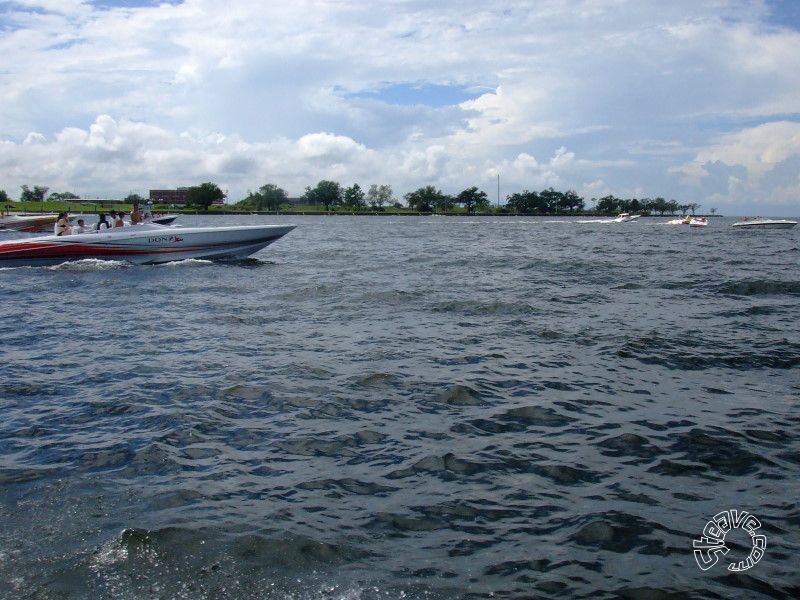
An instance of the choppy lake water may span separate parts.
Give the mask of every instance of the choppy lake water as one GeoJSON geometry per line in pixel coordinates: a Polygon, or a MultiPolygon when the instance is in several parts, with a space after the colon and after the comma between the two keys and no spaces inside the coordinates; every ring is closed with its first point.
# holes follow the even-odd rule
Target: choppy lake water
{"type": "Polygon", "coordinates": [[[650,219],[628,224],[579,223],[575,219],[403,217],[185,217],[183,224],[297,223],[297,229],[250,260],[225,265],[193,261],[152,268],[89,261],[56,267],[0,269],[0,597],[40,599],[328,599],[333,600],[511,598],[790,598],[800,596],[800,483],[800,231],[731,231],[731,219],[715,219],[702,231],[650,219]],[[735,528],[726,539],[730,553],[704,572],[691,552],[709,519],[732,508],[757,516],[768,545],[761,561],[743,572],[728,571],[727,564],[748,558],[751,536],[735,528]]]}

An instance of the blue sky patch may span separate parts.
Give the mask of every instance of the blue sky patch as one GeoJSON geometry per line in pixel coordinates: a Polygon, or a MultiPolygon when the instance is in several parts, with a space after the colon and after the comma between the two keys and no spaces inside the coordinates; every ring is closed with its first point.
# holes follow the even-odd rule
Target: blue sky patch
{"type": "Polygon", "coordinates": [[[768,0],[768,7],[770,11],[769,23],[800,31],[800,2],[797,0],[768,0]]]}
{"type": "Polygon", "coordinates": [[[422,105],[437,108],[456,105],[467,100],[477,98],[489,88],[472,86],[431,84],[425,83],[403,83],[401,84],[390,84],[377,90],[361,92],[349,95],[349,97],[373,99],[391,105],[407,106],[422,105]]]}

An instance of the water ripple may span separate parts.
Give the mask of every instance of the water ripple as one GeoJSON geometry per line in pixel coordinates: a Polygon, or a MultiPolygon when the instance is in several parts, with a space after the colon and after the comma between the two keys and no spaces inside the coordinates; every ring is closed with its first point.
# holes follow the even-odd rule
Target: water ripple
{"type": "MultiPolygon", "coordinates": [[[[698,236],[647,218],[631,227],[543,218],[335,218],[303,217],[291,236],[246,261],[224,265],[196,260],[152,268],[88,261],[53,269],[1,269],[0,454],[0,598],[197,599],[461,600],[483,598],[791,598],[800,595],[794,565],[800,548],[798,380],[800,361],[796,231],[784,236],[737,235],[719,218],[698,236]],[[768,542],[766,556],[747,573],[732,574],[721,564],[705,573],[693,562],[692,545],[713,515],[728,509],[747,510],[759,519],[768,542]]],[[[730,534],[730,555],[740,561],[747,556],[749,537],[730,534]]],[[[232,222],[285,222],[285,217],[226,216],[232,222]]]]}

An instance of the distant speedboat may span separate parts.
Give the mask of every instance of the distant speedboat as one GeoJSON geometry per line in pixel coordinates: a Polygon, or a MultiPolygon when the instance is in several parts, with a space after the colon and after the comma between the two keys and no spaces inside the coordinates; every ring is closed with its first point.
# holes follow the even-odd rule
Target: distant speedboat
{"type": "Polygon", "coordinates": [[[50,230],[58,218],[58,214],[43,213],[41,214],[5,214],[0,217],[0,230],[11,230],[25,232],[38,232],[50,230]]]}
{"type": "Polygon", "coordinates": [[[705,227],[709,224],[705,217],[692,217],[687,224],[691,227],[705,227]]]}
{"type": "Polygon", "coordinates": [[[688,224],[691,219],[691,217],[686,216],[675,219],[673,219],[667,222],[667,224],[673,225],[677,225],[688,224]]]}
{"type": "Polygon", "coordinates": [[[695,217],[688,215],[681,216],[682,217],[668,221],[667,224],[674,225],[691,225],[695,217]]]}
{"type": "Polygon", "coordinates": [[[94,232],[59,236],[51,235],[0,242],[0,267],[31,266],[45,266],[86,259],[120,260],[138,264],[156,264],[189,259],[226,259],[247,257],[276,241],[294,229],[295,225],[263,225],[212,227],[172,227],[153,224],[139,224],[94,232]]]}
{"type": "Polygon", "coordinates": [[[766,219],[756,218],[754,219],[746,219],[743,221],[734,223],[732,227],[739,229],[790,229],[797,225],[797,221],[778,219],[766,219]]]}
{"type": "Polygon", "coordinates": [[[631,215],[628,213],[621,213],[611,222],[630,222],[634,221],[640,217],[640,215],[631,215]]]}

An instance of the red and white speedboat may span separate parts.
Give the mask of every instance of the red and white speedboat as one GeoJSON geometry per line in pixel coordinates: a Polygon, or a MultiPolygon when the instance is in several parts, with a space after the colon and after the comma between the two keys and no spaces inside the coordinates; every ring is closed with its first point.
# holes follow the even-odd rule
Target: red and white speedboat
{"type": "Polygon", "coordinates": [[[26,232],[30,233],[51,230],[58,217],[56,213],[50,214],[43,213],[41,214],[18,214],[6,214],[0,215],[0,230],[10,230],[26,232]]]}
{"type": "Polygon", "coordinates": [[[295,225],[266,225],[203,227],[173,227],[154,224],[140,224],[94,232],[57,236],[51,235],[0,242],[0,267],[25,266],[44,266],[85,259],[122,260],[137,264],[156,264],[188,259],[226,259],[247,257],[276,241],[294,229],[295,225]]]}

